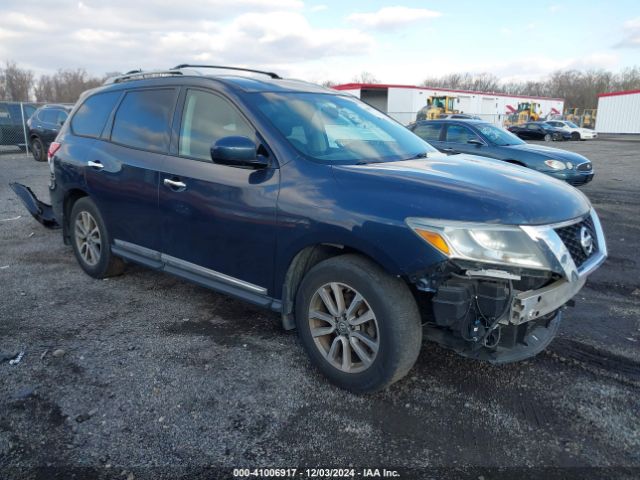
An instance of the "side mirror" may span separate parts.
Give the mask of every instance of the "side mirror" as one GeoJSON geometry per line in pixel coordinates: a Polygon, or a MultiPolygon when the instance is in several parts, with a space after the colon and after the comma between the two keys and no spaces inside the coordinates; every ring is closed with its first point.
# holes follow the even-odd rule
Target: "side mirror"
{"type": "Polygon", "coordinates": [[[466,142],[469,144],[475,145],[479,147],[484,145],[484,144],[481,140],[477,139],[471,139],[466,142]]]}
{"type": "Polygon", "coordinates": [[[220,139],[213,143],[210,150],[211,158],[214,163],[231,166],[261,168],[268,166],[268,160],[263,156],[257,154],[256,143],[247,137],[241,136],[228,136],[220,139]]]}

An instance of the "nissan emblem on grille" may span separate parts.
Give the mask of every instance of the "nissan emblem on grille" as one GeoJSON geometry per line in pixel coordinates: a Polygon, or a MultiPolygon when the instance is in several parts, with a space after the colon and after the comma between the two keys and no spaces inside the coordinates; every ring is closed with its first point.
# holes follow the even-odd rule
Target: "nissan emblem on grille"
{"type": "Polygon", "coordinates": [[[589,231],[586,226],[582,226],[580,230],[580,244],[582,247],[583,251],[587,257],[592,253],[593,249],[593,239],[589,231]]]}

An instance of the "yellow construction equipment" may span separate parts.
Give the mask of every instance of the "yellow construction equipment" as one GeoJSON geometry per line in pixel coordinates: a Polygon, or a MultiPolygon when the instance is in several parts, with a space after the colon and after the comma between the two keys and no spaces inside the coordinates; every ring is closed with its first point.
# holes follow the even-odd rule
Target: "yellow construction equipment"
{"type": "Polygon", "coordinates": [[[576,124],[579,124],[580,122],[579,108],[567,108],[569,109],[565,109],[564,118],[566,121],[570,121],[576,124]]]}
{"type": "Polygon", "coordinates": [[[518,124],[525,123],[529,121],[535,121],[539,120],[541,111],[541,107],[539,103],[533,102],[522,102],[518,104],[518,124]]]}
{"type": "Polygon", "coordinates": [[[582,118],[581,126],[585,128],[589,128],[593,129],[595,128],[595,124],[597,113],[597,109],[585,109],[582,118]]]}
{"type": "Polygon", "coordinates": [[[420,110],[417,114],[416,121],[436,119],[443,114],[447,114],[460,113],[454,106],[457,97],[451,96],[432,96],[427,99],[427,105],[420,110]]]}

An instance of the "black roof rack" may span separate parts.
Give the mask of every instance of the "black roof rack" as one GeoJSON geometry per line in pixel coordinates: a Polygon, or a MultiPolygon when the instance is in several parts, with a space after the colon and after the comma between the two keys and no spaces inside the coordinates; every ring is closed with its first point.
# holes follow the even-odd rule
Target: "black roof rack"
{"type": "Polygon", "coordinates": [[[132,70],[122,75],[110,78],[105,81],[105,85],[106,84],[118,83],[130,80],[150,78],[154,78],[166,76],[183,75],[183,73],[176,70],[173,69],[169,70],[146,71],[138,70],[132,70]]]}
{"type": "Polygon", "coordinates": [[[261,74],[266,75],[274,79],[283,79],[279,75],[273,72],[237,67],[210,65],[183,64],[178,65],[169,70],[172,71],[176,71],[183,68],[206,68],[228,70],[238,71],[242,71],[261,74]]]}

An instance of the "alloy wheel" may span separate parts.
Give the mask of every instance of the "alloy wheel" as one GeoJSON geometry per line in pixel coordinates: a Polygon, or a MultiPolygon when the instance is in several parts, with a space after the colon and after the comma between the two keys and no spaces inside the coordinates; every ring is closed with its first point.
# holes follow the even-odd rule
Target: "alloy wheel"
{"type": "Polygon", "coordinates": [[[78,251],[83,260],[90,266],[94,266],[100,261],[101,249],[101,237],[99,228],[93,216],[88,211],[81,211],[76,218],[75,225],[75,238],[78,251]]]}
{"type": "Polygon", "coordinates": [[[369,368],[373,363],[378,353],[380,346],[380,333],[375,314],[366,300],[360,293],[353,288],[343,283],[332,282],[324,285],[317,289],[312,298],[309,306],[308,321],[312,337],[316,346],[327,362],[341,371],[347,373],[359,373],[369,368]]]}

